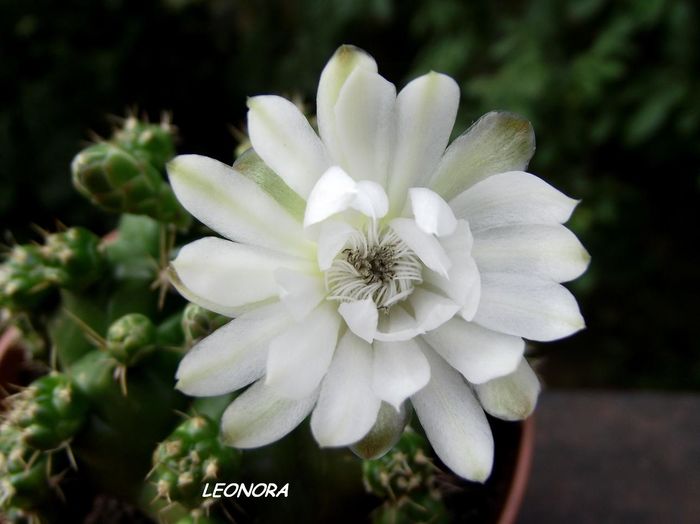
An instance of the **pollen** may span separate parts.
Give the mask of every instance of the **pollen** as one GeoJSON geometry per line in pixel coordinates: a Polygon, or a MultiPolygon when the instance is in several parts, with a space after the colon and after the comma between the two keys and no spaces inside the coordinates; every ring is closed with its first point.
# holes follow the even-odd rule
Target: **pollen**
{"type": "Polygon", "coordinates": [[[343,302],[372,299],[379,309],[386,310],[394,304],[407,298],[412,292],[415,286],[422,282],[421,264],[417,256],[398,236],[390,227],[380,231],[374,221],[366,230],[352,235],[333,262],[325,276],[326,286],[329,292],[329,299],[343,302]]]}

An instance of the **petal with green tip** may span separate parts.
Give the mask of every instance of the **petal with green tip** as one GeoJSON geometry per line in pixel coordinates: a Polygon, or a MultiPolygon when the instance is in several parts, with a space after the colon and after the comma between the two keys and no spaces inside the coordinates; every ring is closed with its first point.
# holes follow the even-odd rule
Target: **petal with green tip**
{"type": "Polygon", "coordinates": [[[475,390],[482,405],[489,414],[500,419],[512,421],[524,419],[531,415],[535,408],[541,387],[537,376],[523,357],[514,373],[475,386],[475,390]]]}
{"type": "Polygon", "coordinates": [[[428,185],[432,189],[448,200],[454,197],[469,187],[491,175],[511,171],[521,171],[525,170],[535,150],[535,138],[533,128],[529,122],[516,114],[505,112],[490,112],[483,116],[464,133],[452,142],[440,162],[428,185]]]}

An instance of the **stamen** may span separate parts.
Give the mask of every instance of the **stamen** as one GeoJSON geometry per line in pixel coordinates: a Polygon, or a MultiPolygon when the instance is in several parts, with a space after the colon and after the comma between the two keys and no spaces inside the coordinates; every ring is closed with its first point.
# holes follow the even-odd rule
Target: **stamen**
{"type": "Polygon", "coordinates": [[[394,231],[388,228],[380,232],[374,220],[365,231],[352,235],[325,275],[326,286],[330,293],[329,299],[345,302],[359,300],[372,299],[379,309],[386,309],[409,296],[416,285],[422,282],[421,264],[417,256],[398,236],[394,231]]]}

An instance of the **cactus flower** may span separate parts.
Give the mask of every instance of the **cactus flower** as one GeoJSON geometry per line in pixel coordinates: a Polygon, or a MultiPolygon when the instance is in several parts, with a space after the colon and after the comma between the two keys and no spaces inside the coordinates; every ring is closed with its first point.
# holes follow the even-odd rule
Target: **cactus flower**
{"type": "Polygon", "coordinates": [[[349,446],[367,450],[367,438],[383,447],[381,434],[399,436],[407,417],[398,415],[411,403],[435,452],[458,476],[484,482],[493,467],[493,440],[485,412],[511,421],[530,415],[540,389],[538,380],[524,358],[524,339],[547,341],[569,336],[585,326],[574,296],[560,284],[584,273],[590,257],[575,236],[563,226],[578,203],[525,170],[535,148],[533,129],[523,118],[506,112],[489,112],[448,146],[459,103],[459,87],[449,76],[432,72],[410,82],[400,92],[379,74],[374,59],[355,47],[341,46],[322,71],[317,96],[318,134],[294,104],[276,95],[249,98],[248,127],[252,149],[231,166],[197,155],[178,156],[166,167],[177,198],[193,215],[225,238],[206,237],[184,246],[172,264],[171,281],[189,301],[234,319],[198,343],[181,362],[177,375],[179,390],[195,396],[218,395],[249,386],[222,415],[222,436],[228,444],[242,449],[262,446],[285,436],[311,413],[311,429],[320,446],[349,446]]]}

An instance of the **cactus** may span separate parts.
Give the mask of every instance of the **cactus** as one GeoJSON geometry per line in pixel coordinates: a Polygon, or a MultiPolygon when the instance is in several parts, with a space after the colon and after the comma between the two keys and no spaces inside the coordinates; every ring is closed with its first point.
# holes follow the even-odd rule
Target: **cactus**
{"type": "MultiPolygon", "coordinates": [[[[284,520],[278,513],[286,507],[325,519],[335,513],[335,495],[325,493],[313,500],[302,497],[269,507],[266,500],[239,500],[228,506],[213,498],[201,498],[204,482],[287,482],[298,472],[310,484],[334,479],[338,500],[349,500],[361,491],[360,460],[350,454],[324,455],[303,432],[266,450],[264,461],[260,452],[251,452],[246,462],[239,451],[224,445],[219,438],[220,419],[234,394],[189,400],[175,389],[175,371],[186,350],[230,320],[174,295],[164,301],[169,285],[163,278],[176,235],[185,235],[190,220],[163,176],[165,165],[174,154],[174,130],[167,120],[155,125],[129,116],[108,140],[91,145],[76,155],[71,167],[74,186],[100,209],[120,214],[116,232],[103,238],[82,227],[64,228],[54,233],[43,233],[42,242],[14,245],[0,265],[0,306],[3,316],[22,331],[23,344],[31,349],[31,368],[42,375],[6,399],[6,413],[0,425],[0,513],[12,522],[82,522],[91,504],[80,501],[95,495],[136,507],[156,521],[172,524],[215,524],[228,522],[228,512],[253,511],[269,521],[284,520]]],[[[365,462],[365,479],[375,494],[389,500],[374,517],[401,522],[430,508],[440,514],[443,505],[432,488],[429,463],[419,463],[422,446],[404,433],[402,450],[410,456],[411,474],[396,473],[393,453],[375,462],[365,462]]],[[[363,459],[383,454],[398,438],[411,413],[384,406],[375,429],[353,449],[363,459]]],[[[239,159],[238,167],[250,178],[262,182],[267,169],[252,151],[239,159]]],[[[299,199],[290,209],[298,215],[304,206],[299,199]]],[[[278,186],[263,188],[278,199],[278,186]]]]}
{"type": "Polygon", "coordinates": [[[427,523],[449,522],[448,516],[437,481],[440,470],[434,465],[427,451],[429,447],[425,438],[411,429],[407,427],[398,443],[392,451],[378,459],[363,461],[363,480],[366,491],[385,500],[384,504],[373,513],[374,524],[427,523]]]}

